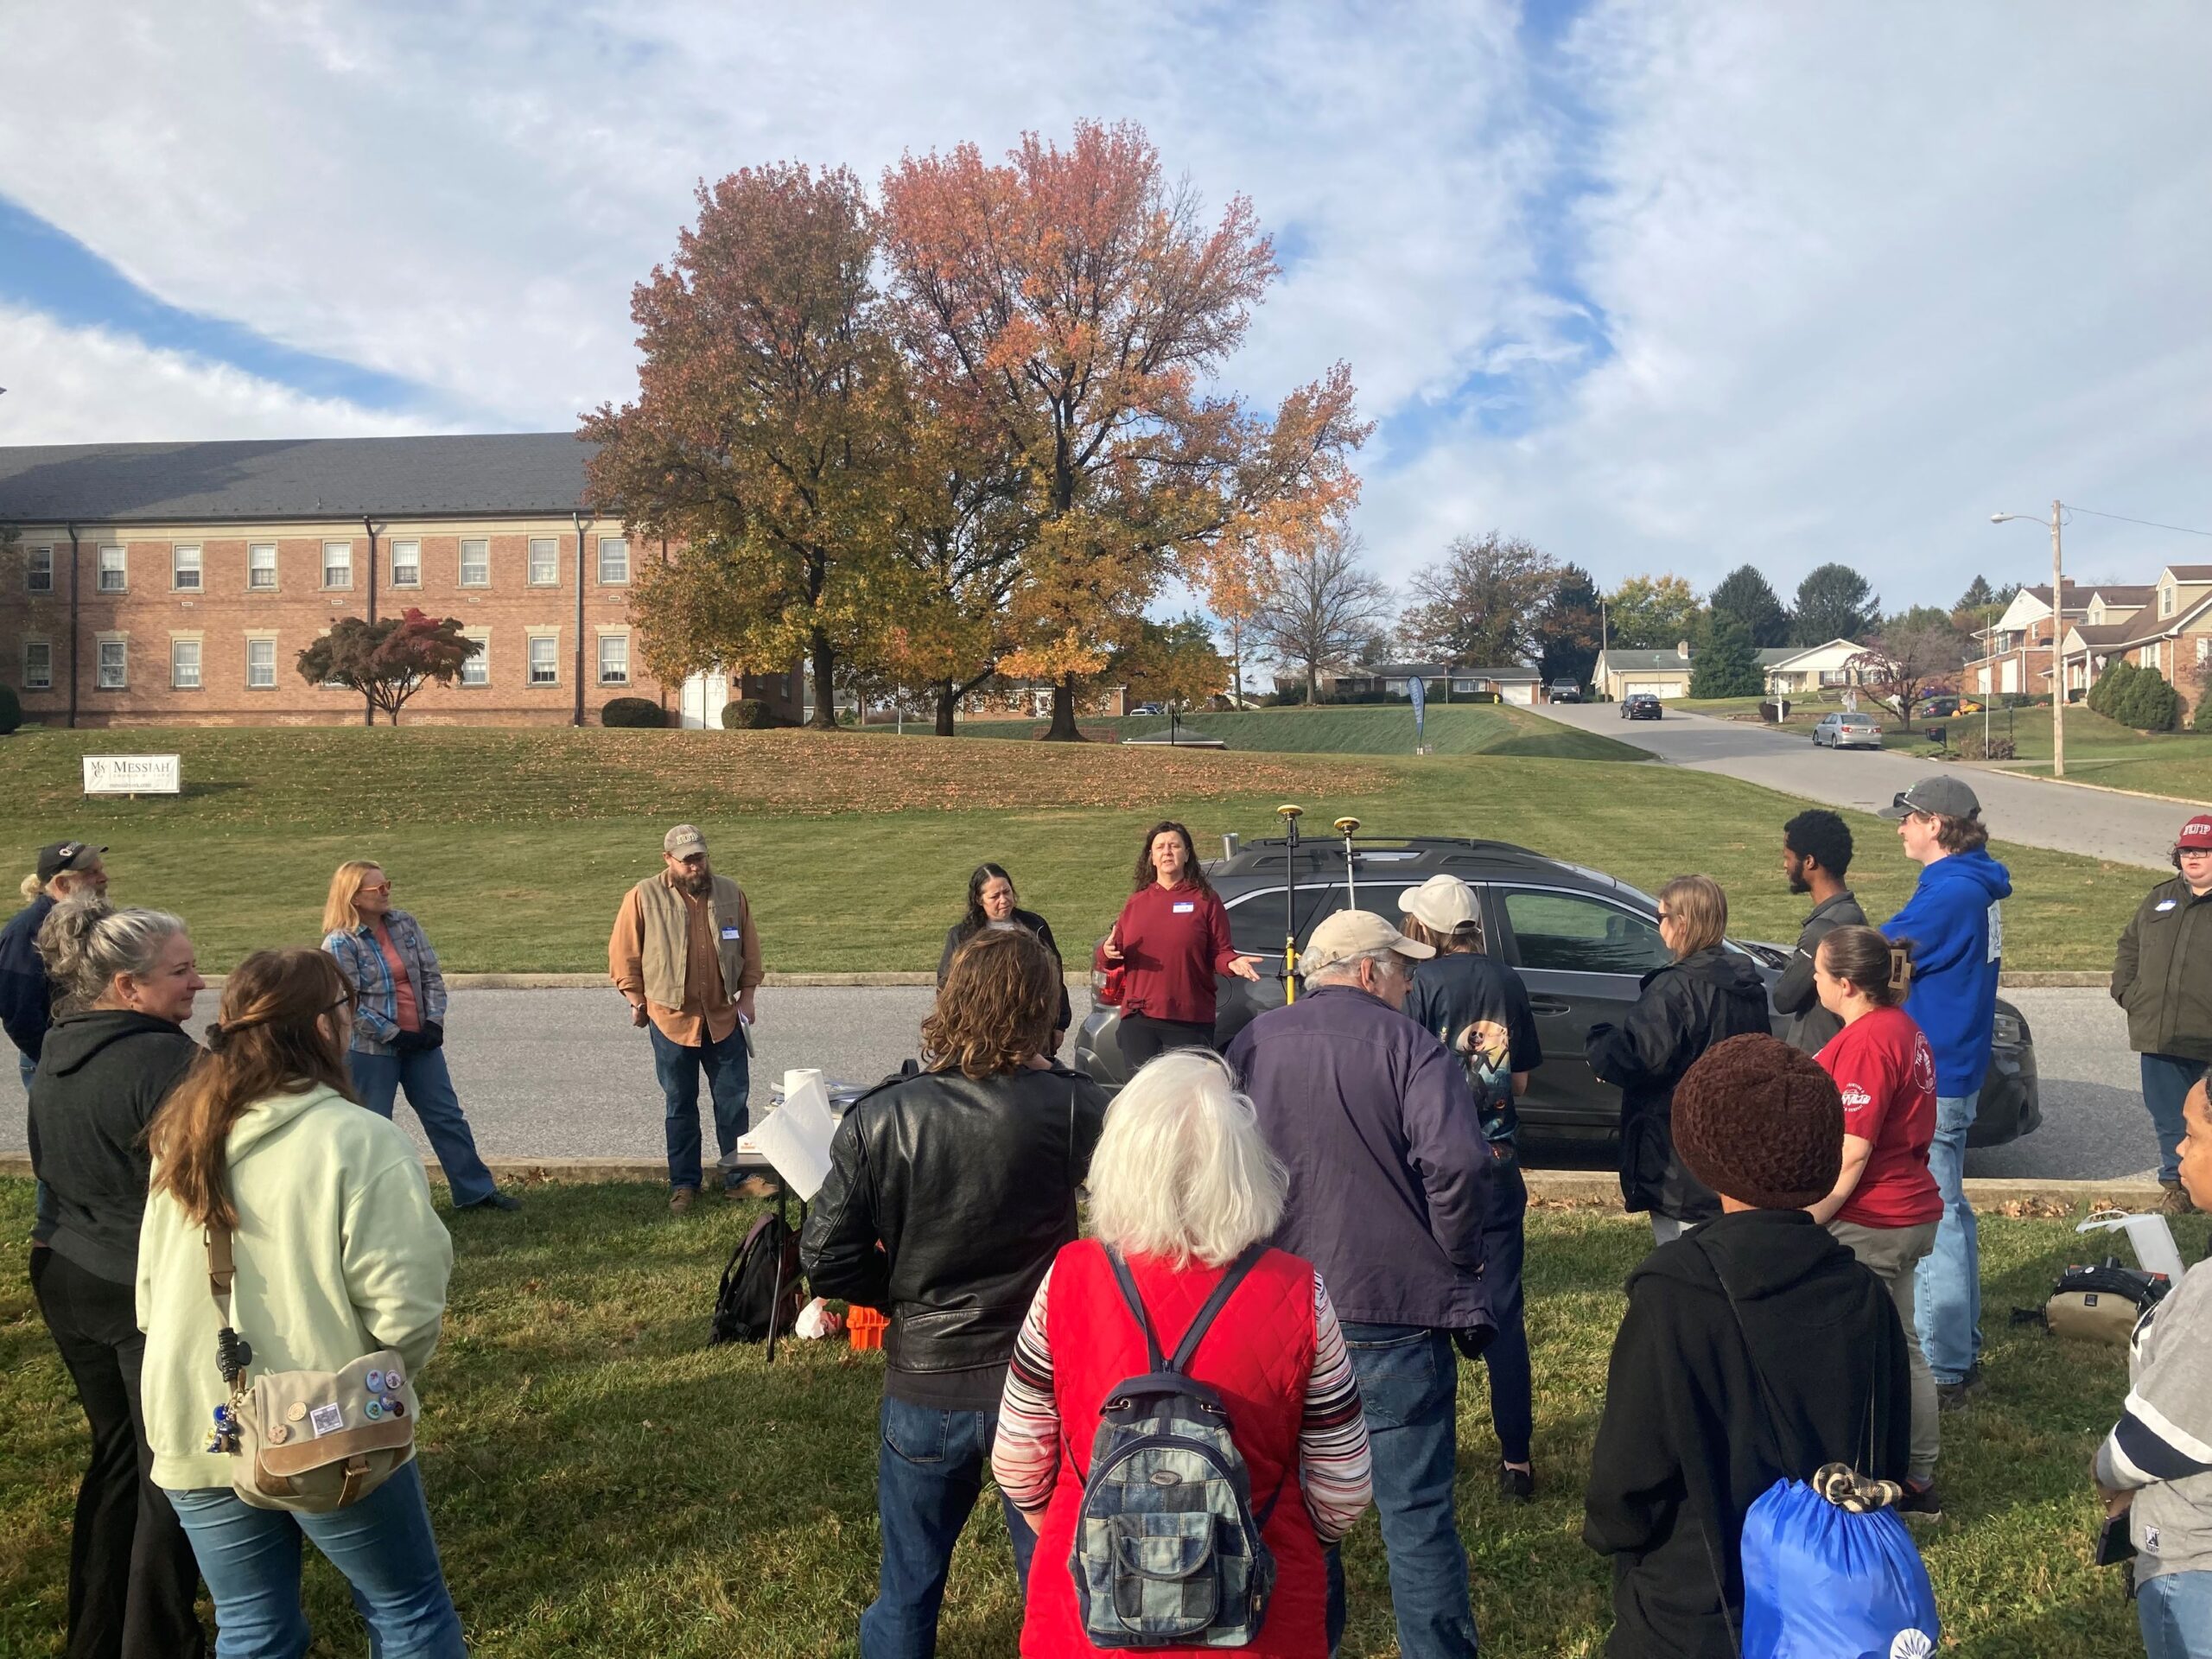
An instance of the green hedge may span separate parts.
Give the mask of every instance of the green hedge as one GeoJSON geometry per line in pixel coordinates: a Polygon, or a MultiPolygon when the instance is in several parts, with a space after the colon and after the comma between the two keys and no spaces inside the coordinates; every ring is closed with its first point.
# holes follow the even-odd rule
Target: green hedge
{"type": "Polygon", "coordinates": [[[766,702],[760,699],[745,698],[732,701],[726,705],[721,715],[721,724],[725,729],[740,730],[771,729],[777,723],[766,702]]]}
{"type": "Polygon", "coordinates": [[[5,684],[0,684],[0,736],[11,734],[20,728],[22,721],[22,712],[20,702],[16,693],[5,684]]]}
{"type": "Polygon", "coordinates": [[[667,725],[665,713],[656,702],[641,697],[622,696],[609,700],[601,709],[601,725],[606,728],[658,728],[667,725]]]}

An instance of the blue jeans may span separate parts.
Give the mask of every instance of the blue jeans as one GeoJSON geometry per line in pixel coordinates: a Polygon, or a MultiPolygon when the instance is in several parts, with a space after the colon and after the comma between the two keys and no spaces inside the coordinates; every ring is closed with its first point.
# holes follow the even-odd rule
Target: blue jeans
{"type": "MultiPolygon", "coordinates": [[[[1474,1659],[1479,1645],[1471,1607],[1467,1560],[1458,1532],[1453,1502],[1457,1357],[1449,1336],[1440,1330],[1344,1322],[1343,1329],[1363,1404],[1373,1459],[1375,1498],[1386,1551],[1401,1659],[1474,1659]]],[[[1332,1648],[1344,1624],[1345,1589],[1339,1548],[1327,1548],[1328,1634],[1332,1648]]]]}
{"type": "Polygon", "coordinates": [[[169,1494],[214,1602],[218,1629],[216,1659],[297,1659],[308,1651],[311,1634],[300,1601],[302,1535],[345,1576],[369,1634],[372,1659],[460,1659],[465,1653],[461,1628],[442,1573],[417,1465],[410,1461],[368,1497],[346,1510],[315,1516],[250,1507],[227,1489],[185,1490],[169,1494]]]}
{"type": "Polygon", "coordinates": [[[2190,1089],[2208,1072],[2207,1062],[2166,1055],[2143,1053],[2139,1058],[2143,1098],[2152,1120],[2159,1147],[2158,1179],[2169,1185],[2178,1182],[2180,1146],[2185,1132],[2183,1103],[2190,1089]]]}
{"type": "Polygon", "coordinates": [[[2212,1659],[2212,1571],[2192,1571],[2157,1576],[2141,1583],[2138,1593],[2139,1621],[2147,1659],[2212,1659]]]}
{"type": "Polygon", "coordinates": [[[393,1116],[396,1096],[403,1086],[409,1103],[413,1108],[444,1173],[456,1210],[482,1203],[495,1192],[495,1182],[479,1153],[451,1081],[442,1048],[409,1054],[378,1055],[353,1050],[347,1056],[351,1077],[365,1106],[389,1120],[393,1116]]]}
{"type": "MultiPolygon", "coordinates": [[[[935,1652],[940,1610],[953,1549],[980,1494],[995,1432],[996,1413],[937,1409],[886,1396],[880,1404],[878,1490],[882,1552],[877,1599],[860,1619],[860,1648],[862,1659],[926,1659],[935,1652]]],[[[1027,1522],[1001,1496],[1019,1584],[1024,1596],[1035,1541],[1027,1522]]]]}
{"type": "Polygon", "coordinates": [[[1944,1203],[1933,1249],[1916,1268],[1916,1320],[1923,1353],[1938,1384],[1962,1382],[1977,1361],[1981,1346],[1978,1230],[1975,1216],[1961,1189],[1967,1137],[1977,1109],[1977,1096],[1939,1096],[1936,1103],[1936,1129],[1929,1154],[1929,1165],[1944,1203]]]}
{"type": "Polygon", "coordinates": [[[1522,1283],[1527,1187],[1517,1162],[1500,1162],[1496,1167],[1495,1197],[1484,1228],[1484,1280],[1490,1292],[1496,1332],[1481,1353],[1490,1387],[1491,1419],[1503,1464],[1529,1463],[1533,1430],[1533,1382],[1522,1283]]]}
{"type": "MultiPolygon", "coordinates": [[[[704,1071],[709,1087],[720,1154],[727,1160],[748,1126],[749,1065],[741,1021],[724,1040],[694,1047],[676,1044],[654,1026],[649,1027],[658,1080],[664,1093],[666,1153],[672,1189],[697,1189],[702,1184],[702,1140],[698,1098],[701,1071],[704,1071]]],[[[735,1185],[741,1178],[726,1166],[724,1185],[735,1185]]]]}

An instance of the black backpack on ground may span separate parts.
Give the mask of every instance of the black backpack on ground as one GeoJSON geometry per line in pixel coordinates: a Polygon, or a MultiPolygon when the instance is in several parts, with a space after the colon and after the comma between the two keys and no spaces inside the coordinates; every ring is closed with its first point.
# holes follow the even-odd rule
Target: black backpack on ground
{"type": "Polygon", "coordinates": [[[756,1221],[733,1254],[721,1275],[709,1336],[709,1346],[728,1342],[754,1343],[769,1339],[772,1316],[776,1334],[791,1332],[804,1303],[798,1236],[779,1216],[771,1213],[756,1221]],[[777,1286],[778,1262],[781,1263],[780,1294],[777,1286]]]}

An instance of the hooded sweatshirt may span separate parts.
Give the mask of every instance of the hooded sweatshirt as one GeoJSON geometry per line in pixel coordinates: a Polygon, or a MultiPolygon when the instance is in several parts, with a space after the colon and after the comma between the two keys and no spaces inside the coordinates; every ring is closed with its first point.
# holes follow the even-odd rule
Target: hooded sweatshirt
{"type": "Polygon", "coordinates": [[[0,928],[0,1027],[22,1053],[36,1061],[50,1016],[51,988],[45,967],[35,947],[37,934],[57,901],[43,892],[0,928]]]}
{"type": "Polygon", "coordinates": [[[2002,947],[2001,900],[2012,893],[2007,869],[1981,849],[1951,855],[1923,867],[1912,899],[1880,929],[1890,940],[1912,942],[1914,976],[1904,1009],[1923,1029],[1935,1054],[1940,1096],[1974,1096],[1982,1087],[1990,1057],[2002,947]]]}
{"type": "Polygon", "coordinates": [[[1878,1280],[1802,1210],[1730,1213],[1651,1253],[1628,1280],[1628,1308],[1613,1348],[1586,1501],[1585,1543],[1613,1560],[1615,1627],[1605,1650],[1611,1659],[1734,1659],[1728,1626],[1742,1617],[1741,1534],[1750,1505],[1779,1478],[1807,1479],[1826,1463],[1840,1460],[1874,1478],[1902,1481],[1908,1467],[1910,1409],[1906,1342],[1892,1302],[1878,1280]]]}
{"type": "Polygon", "coordinates": [[[2129,1534],[2137,1548],[2136,1582],[2174,1573],[2212,1572],[2212,1261],[2190,1268],[2176,1288],[2137,1325],[2131,1344],[2130,1389],[2120,1419],[2099,1451],[2096,1477],[2107,1487],[2133,1491],[2129,1534]]]}
{"type": "MultiPolygon", "coordinates": [[[[227,1139],[228,1185],[239,1219],[233,1236],[235,1330],[252,1345],[255,1371],[333,1370],[384,1347],[396,1350],[405,1362],[408,1408],[418,1410],[414,1385],[438,1339],[452,1258],[450,1238],[433,1209],[423,1163],[404,1130],[324,1085],[258,1101],[239,1117],[227,1139]]],[[[222,1313],[210,1290],[203,1229],[167,1193],[149,1198],[138,1247],[137,1320],[147,1337],[141,1388],[154,1484],[170,1491],[229,1487],[233,1459],[204,1450],[214,1407],[228,1396],[215,1361],[222,1313]]]]}
{"type": "Polygon", "coordinates": [[[30,1096],[29,1147],[35,1173],[48,1190],[35,1236],[87,1272],[120,1286],[133,1283],[149,1165],[143,1135],[156,1110],[200,1051],[178,1024],[128,1010],[96,1009],[66,1015],[48,1030],[30,1096]]]}

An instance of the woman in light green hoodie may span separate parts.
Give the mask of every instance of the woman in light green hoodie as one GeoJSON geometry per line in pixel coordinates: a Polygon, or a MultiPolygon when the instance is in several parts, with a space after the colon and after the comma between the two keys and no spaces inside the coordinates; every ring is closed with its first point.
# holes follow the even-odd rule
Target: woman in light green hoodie
{"type": "Polygon", "coordinates": [[[146,1341],[142,1395],[155,1484],[168,1492],[213,1598],[223,1659],[294,1659],[310,1641],[299,1597],[302,1534],[346,1576],[378,1654],[446,1658],[464,1654],[461,1628],[442,1573],[417,1467],[411,1461],[363,1499],[325,1515],[250,1507],[231,1490],[234,1459],[207,1447],[214,1408],[230,1397],[216,1359],[223,1313],[210,1290],[206,1228],[219,1222],[232,1229],[236,1263],[232,1319],[257,1371],[333,1370],[386,1348],[407,1362],[406,1408],[416,1412],[415,1378],[437,1344],[451,1262],[450,1240],[433,1210],[422,1163],[403,1130],[354,1103],[345,1064],[353,992],[330,958],[316,950],[257,952],[229,976],[207,1047],[149,1128],[155,1166],[139,1243],[137,1304],[146,1341]]]}

